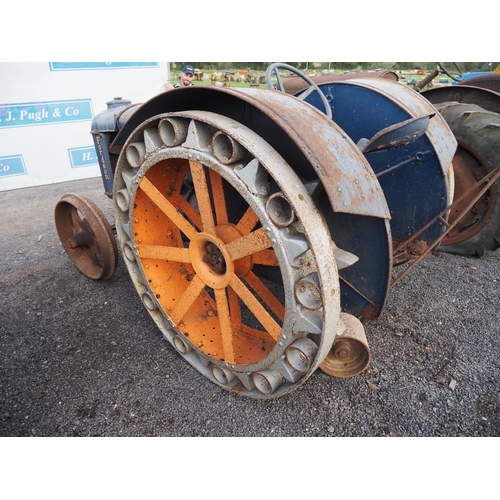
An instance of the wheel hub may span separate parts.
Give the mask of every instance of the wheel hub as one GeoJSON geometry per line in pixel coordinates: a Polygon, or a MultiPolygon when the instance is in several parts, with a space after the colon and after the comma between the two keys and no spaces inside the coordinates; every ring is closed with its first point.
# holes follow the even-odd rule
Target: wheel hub
{"type": "Polygon", "coordinates": [[[196,273],[208,287],[219,290],[228,287],[231,275],[234,270],[233,264],[222,240],[205,233],[198,233],[191,241],[189,248],[191,262],[196,273]]]}

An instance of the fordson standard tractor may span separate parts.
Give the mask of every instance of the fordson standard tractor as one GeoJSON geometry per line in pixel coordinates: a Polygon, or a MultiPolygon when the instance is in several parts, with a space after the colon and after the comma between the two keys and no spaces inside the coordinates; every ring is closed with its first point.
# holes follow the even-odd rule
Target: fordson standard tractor
{"type": "Polygon", "coordinates": [[[376,319],[382,313],[389,289],[422,257],[441,243],[454,227],[449,221],[454,205],[454,161],[458,142],[447,122],[428,98],[398,82],[394,74],[364,75],[337,83],[317,84],[291,66],[276,63],[267,69],[268,88],[216,86],[195,86],[170,90],[140,105],[120,98],[108,101],[108,108],[94,118],[91,131],[99,160],[105,194],[113,199],[115,232],[93,201],[74,194],[64,195],[55,207],[56,228],[67,254],[78,269],[93,280],[110,278],[121,255],[144,306],[166,339],[186,361],[214,383],[234,393],[255,398],[280,398],[303,384],[318,368],[335,377],[359,375],[371,361],[362,318],[376,319]],[[294,72],[308,87],[294,95],[282,91],[279,69],[294,72]],[[271,76],[277,75],[277,90],[271,76]]]}

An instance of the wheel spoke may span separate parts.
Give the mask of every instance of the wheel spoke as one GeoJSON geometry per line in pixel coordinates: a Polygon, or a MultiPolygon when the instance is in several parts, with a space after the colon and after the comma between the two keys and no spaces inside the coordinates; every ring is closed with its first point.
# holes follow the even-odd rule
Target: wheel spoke
{"type": "Polygon", "coordinates": [[[252,293],[238,277],[233,274],[230,285],[240,298],[255,316],[260,323],[264,327],[274,340],[278,340],[281,334],[281,328],[272,317],[258,301],[252,293]]]}
{"type": "Polygon", "coordinates": [[[245,277],[245,279],[248,283],[260,297],[269,307],[276,315],[282,322],[284,320],[285,308],[272,292],[269,289],[253,272],[249,272],[245,277]]]}
{"type": "Polygon", "coordinates": [[[230,309],[231,322],[239,328],[241,327],[242,323],[241,310],[239,298],[232,288],[228,287],[227,290],[229,299],[230,309]]]}
{"type": "Polygon", "coordinates": [[[154,259],[178,262],[189,263],[191,262],[190,258],[189,249],[159,245],[147,245],[143,244],[141,245],[137,245],[137,249],[141,258],[150,259],[154,259]]]}
{"type": "Polygon", "coordinates": [[[258,224],[259,220],[253,209],[249,207],[246,212],[240,220],[237,225],[237,229],[243,234],[247,234],[258,224]]]}
{"type": "Polygon", "coordinates": [[[88,247],[88,254],[90,258],[90,259],[97,267],[101,267],[102,265],[101,260],[96,256],[101,255],[101,259],[102,257],[102,252],[99,245],[97,241],[93,241],[88,247]]]}
{"type": "Polygon", "coordinates": [[[72,208],[70,214],[71,216],[72,226],[79,229],[75,231],[76,233],[82,230],[83,229],[82,224],[83,222],[77,209],[76,208],[72,208]]]}
{"type": "Polygon", "coordinates": [[[234,353],[233,338],[232,325],[228,303],[225,289],[221,289],[219,290],[215,290],[215,294],[217,306],[217,312],[221,328],[221,334],[224,356],[224,360],[230,362],[234,362],[235,357],[234,353]]]}
{"type": "Polygon", "coordinates": [[[270,248],[272,244],[264,228],[260,228],[260,229],[236,239],[229,243],[227,246],[230,256],[233,261],[249,256],[266,249],[270,248]]]}
{"type": "Polygon", "coordinates": [[[170,316],[174,323],[176,324],[180,323],[192,305],[198,297],[206,285],[202,281],[196,274],[183,294],[180,300],[174,308],[170,313],[170,316]]]}
{"type": "Polygon", "coordinates": [[[178,207],[179,211],[185,214],[186,217],[191,220],[191,221],[201,232],[202,228],[202,223],[200,215],[192,205],[180,195],[178,195],[172,198],[172,203],[178,207]]]}
{"type": "Polygon", "coordinates": [[[222,178],[219,174],[212,170],[210,170],[210,179],[215,210],[217,223],[219,225],[228,223],[228,217],[224,191],[223,187],[222,178]]]}
{"type": "Polygon", "coordinates": [[[196,229],[187,221],[183,215],[179,213],[174,205],[167,199],[164,196],[151,182],[147,177],[144,177],[140,184],[140,188],[151,200],[154,203],[159,207],[161,211],[165,213],[180,230],[191,240],[197,233],[196,229]]]}
{"type": "Polygon", "coordinates": [[[270,266],[279,266],[278,260],[274,251],[270,250],[262,250],[252,255],[252,260],[253,264],[258,264],[270,266]]]}
{"type": "Polygon", "coordinates": [[[190,161],[191,168],[191,172],[195,189],[198,206],[202,221],[203,231],[211,235],[215,235],[215,226],[210,197],[207,184],[207,180],[203,165],[198,162],[190,161]]]}

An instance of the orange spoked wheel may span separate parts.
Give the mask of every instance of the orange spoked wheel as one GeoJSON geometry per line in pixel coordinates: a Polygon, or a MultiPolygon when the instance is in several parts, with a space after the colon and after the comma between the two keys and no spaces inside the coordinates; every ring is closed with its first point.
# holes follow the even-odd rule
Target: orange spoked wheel
{"type": "Polygon", "coordinates": [[[304,382],[325,358],[333,342],[340,311],[339,281],[329,232],[308,191],[287,163],[260,137],[244,126],[224,116],[202,111],[188,111],[157,116],[146,121],[134,132],[124,146],[117,165],[114,193],[117,232],[128,269],[145,306],[164,334],[180,354],[205,376],[224,388],[253,397],[276,397],[289,392],[304,382]]]}

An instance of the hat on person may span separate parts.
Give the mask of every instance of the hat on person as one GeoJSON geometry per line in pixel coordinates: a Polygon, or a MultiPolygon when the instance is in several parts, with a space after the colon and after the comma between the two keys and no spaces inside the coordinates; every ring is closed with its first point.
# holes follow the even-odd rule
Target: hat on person
{"type": "Polygon", "coordinates": [[[186,74],[190,74],[194,76],[194,68],[190,65],[185,65],[182,70],[182,72],[186,74]]]}

